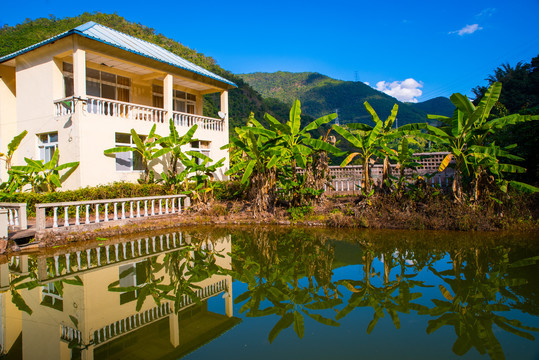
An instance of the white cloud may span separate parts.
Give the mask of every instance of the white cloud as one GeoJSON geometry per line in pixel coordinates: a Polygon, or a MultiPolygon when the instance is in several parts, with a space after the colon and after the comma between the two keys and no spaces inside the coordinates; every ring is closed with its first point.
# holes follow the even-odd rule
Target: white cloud
{"type": "Polygon", "coordinates": [[[462,36],[466,34],[472,34],[477,31],[480,30],[484,29],[477,24],[473,24],[471,25],[467,25],[461,29],[459,30],[449,32],[449,34],[453,34],[456,33],[460,36],[462,36]]]}
{"type": "Polygon", "coordinates": [[[364,82],[364,84],[370,86],[370,83],[368,82],[364,82]]]}
{"type": "Polygon", "coordinates": [[[410,78],[403,81],[395,81],[391,82],[379,81],[376,85],[376,89],[389,95],[394,97],[400,101],[405,102],[410,102],[417,103],[418,101],[417,97],[421,97],[423,91],[419,89],[423,87],[423,83],[410,78]]]}
{"type": "Polygon", "coordinates": [[[478,14],[477,13],[476,17],[489,17],[493,15],[496,11],[496,8],[487,8],[483,10],[478,14]]]}

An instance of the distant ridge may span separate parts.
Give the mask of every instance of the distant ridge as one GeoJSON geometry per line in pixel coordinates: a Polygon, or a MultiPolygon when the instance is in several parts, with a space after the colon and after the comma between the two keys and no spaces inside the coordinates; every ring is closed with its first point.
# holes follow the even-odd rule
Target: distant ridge
{"type": "Polygon", "coordinates": [[[273,98],[289,105],[297,98],[301,100],[303,112],[314,117],[318,117],[339,110],[339,116],[341,123],[354,122],[371,122],[370,116],[363,106],[364,101],[368,101],[374,108],[381,118],[387,118],[395,102],[399,104],[398,123],[402,125],[414,122],[426,122],[428,113],[450,116],[454,108],[449,99],[440,97],[421,103],[404,103],[361,82],[357,82],[337,80],[318,73],[308,72],[295,73],[279,71],[274,73],[265,73],[261,72],[237,75],[250,85],[266,99],[273,98]]]}

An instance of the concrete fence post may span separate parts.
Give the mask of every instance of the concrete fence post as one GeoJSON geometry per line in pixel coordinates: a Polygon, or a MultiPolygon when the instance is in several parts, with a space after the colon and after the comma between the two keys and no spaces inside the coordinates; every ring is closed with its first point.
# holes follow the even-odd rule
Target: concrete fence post
{"type": "Polygon", "coordinates": [[[46,228],[46,208],[44,207],[39,207],[39,205],[36,205],[36,231],[42,230],[46,228]]]}
{"type": "Polygon", "coordinates": [[[25,203],[20,203],[19,212],[19,220],[20,228],[21,230],[25,230],[28,228],[27,221],[27,204],[25,203]]]}
{"type": "Polygon", "coordinates": [[[0,209],[0,239],[3,239],[8,237],[8,210],[6,209],[0,209]]]}

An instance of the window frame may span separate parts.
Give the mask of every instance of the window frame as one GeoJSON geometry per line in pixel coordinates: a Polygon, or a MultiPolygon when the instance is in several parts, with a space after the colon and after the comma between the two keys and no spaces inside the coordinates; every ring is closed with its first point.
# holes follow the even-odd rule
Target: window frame
{"type": "MultiPolygon", "coordinates": [[[[131,89],[132,85],[132,78],[92,68],[87,66],[86,69],[86,88],[89,89],[88,82],[99,84],[99,95],[89,95],[111,100],[130,103],[132,98],[132,93],[131,89]],[[103,85],[114,87],[114,99],[103,97],[103,85]],[[120,89],[127,90],[127,100],[118,100],[120,89]],[[98,73],[100,78],[94,77],[88,77],[88,71],[89,69],[98,73]],[[103,78],[103,74],[114,76],[114,82],[108,80],[103,78]],[[127,84],[122,84],[118,78],[125,79],[127,84]]],[[[63,62],[64,90],[65,97],[69,97],[74,95],[73,64],[67,62],[63,62]],[[69,88],[71,90],[71,94],[67,93],[69,88]]]]}
{"type": "MultiPolygon", "coordinates": [[[[140,173],[144,172],[144,168],[136,169],[134,168],[135,160],[134,162],[135,156],[142,157],[139,153],[135,151],[129,152],[121,152],[115,153],[116,172],[120,172],[124,173],[135,172],[140,173]],[[130,162],[130,169],[126,169],[124,170],[118,169],[118,155],[122,155],[124,154],[131,154],[129,158],[130,162]]],[[[115,132],[114,137],[115,135],[115,147],[123,147],[128,146],[136,149],[136,146],[130,133],[115,132]],[[118,135],[122,135],[129,136],[130,143],[122,142],[118,142],[118,135]]],[[[140,139],[144,142],[147,137],[143,135],[139,135],[140,139]]],[[[140,163],[142,166],[142,158],[140,163]]]]}
{"type": "MultiPolygon", "coordinates": [[[[181,90],[173,89],[173,111],[178,112],[186,113],[188,114],[197,115],[197,95],[181,90]],[[185,108],[185,111],[178,110],[178,104],[182,103],[185,108]],[[192,112],[187,111],[189,106],[192,106],[192,112]]],[[[152,84],[152,103],[154,107],[163,108],[164,106],[164,90],[162,85],[152,84]],[[161,101],[157,101],[158,98],[161,101]],[[160,106],[158,105],[163,104],[160,106]]]]}
{"type": "Polygon", "coordinates": [[[59,140],[58,131],[48,132],[44,133],[36,134],[37,138],[37,156],[38,160],[43,160],[44,164],[48,162],[53,158],[54,153],[58,148],[59,140]],[[49,150],[50,154],[50,158],[48,160],[46,155],[47,153],[47,149],[54,149],[51,151],[49,150]],[[56,141],[53,140],[51,135],[56,135],[56,141]],[[43,136],[47,136],[47,140],[43,142],[43,136]]]}

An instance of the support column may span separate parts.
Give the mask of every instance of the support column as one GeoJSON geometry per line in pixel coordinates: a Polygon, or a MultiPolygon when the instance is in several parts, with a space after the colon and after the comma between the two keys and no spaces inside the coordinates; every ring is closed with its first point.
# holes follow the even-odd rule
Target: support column
{"type": "Polygon", "coordinates": [[[171,74],[167,74],[164,79],[163,88],[163,100],[164,108],[166,112],[166,119],[167,123],[172,117],[173,107],[173,77],[171,74]]]}
{"type": "Polygon", "coordinates": [[[93,360],[94,358],[94,351],[95,345],[90,345],[81,351],[81,359],[84,360],[93,360]]]}
{"type": "Polygon", "coordinates": [[[10,285],[9,269],[9,265],[7,262],[0,265],[0,287],[6,287],[10,285]]]}
{"type": "MultiPolygon", "coordinates": [[[[74,91],[74,97],[79,98],[86,99],[86,57],[85,50],[80,48],[76,37],[74,37],[73,50],[73,69],[74,91]]],[[[79,105],[82,102],[78,102],[79,105]]]]}
{"type": "Polygon", "coordinates": [[[232,277],[228,275],[226,280],[227,286],[227,294],[225,300],[225,307],[226,315],[229,317],[233,317],[233,305],[232,284],[232,277]]]}
{"type": "Polygon", "coordinates": [[[173,309],[173,311],[169,316],[169,330],[170,342],[172,346],[176,348],[180,345],[179,330],[179,323],[178,314],[176,314],[173,309]]]}
{"type": "Polygon", "coordinates": [[[197,94],[196,97],[196,112],[194,112],[198,115],[203,116],[203,94],[197,94]]]}
{"type": "MultiPolygon", "coordinates": [[[[224,114],[222,134],[223,134],[222,138],[226,142],[220,146],[228,144],[229,138],[229,108],[228,91],[222,91],[220,99],[220,109],[224,114]]],[[[229,167],[229,163],[230,161],[228,152],[226,152],[224,165],[221,169],[221,180],[227,180],[229,177],[224,174],[229,167]]]]}
{"type": "Polygon", "coordinates": [[[221,91],[220,102],[220,111],[224,113],[225,115],[224,121],[225,125],[224,130],[228,129],[228,125],[229,117],[228,110],[229,106],[228,101],[228,91],[223,91],[222,93],[221,91]]]}

